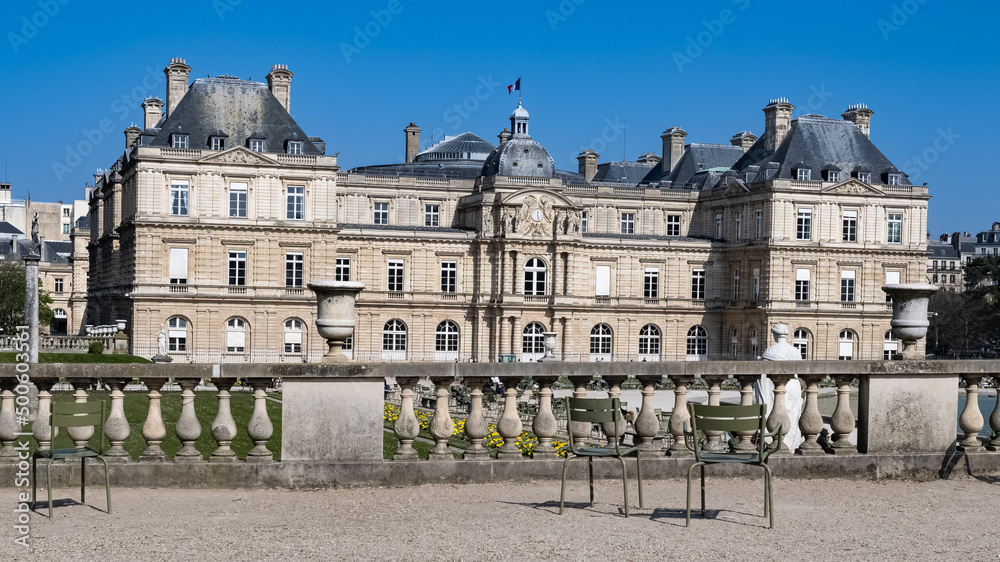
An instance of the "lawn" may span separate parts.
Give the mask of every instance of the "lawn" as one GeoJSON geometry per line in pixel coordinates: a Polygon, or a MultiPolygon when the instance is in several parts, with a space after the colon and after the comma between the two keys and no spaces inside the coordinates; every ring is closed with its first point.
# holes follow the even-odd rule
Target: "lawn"
{"type": "MultiPolygon", "coordinates": [[[[152,362],[142,357],[124,354],[101,354],[79,353],[47,353],[39,352],[39,363],[148,363],[152,362]]],[[[16,363],[16,354],[13,352],[0,352],[0,363],[16,363]]]]}

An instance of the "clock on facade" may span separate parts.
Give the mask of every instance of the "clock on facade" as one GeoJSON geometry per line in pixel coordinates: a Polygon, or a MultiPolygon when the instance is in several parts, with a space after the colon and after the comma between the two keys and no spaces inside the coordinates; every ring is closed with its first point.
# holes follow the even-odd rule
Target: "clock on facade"
{"type": "Polygon", "coordinates": [[[543,217],[543,213],[541,209],[536,209],[531,212],[531,217],[534,221],[539,222],[541,221],[543,217]]]}

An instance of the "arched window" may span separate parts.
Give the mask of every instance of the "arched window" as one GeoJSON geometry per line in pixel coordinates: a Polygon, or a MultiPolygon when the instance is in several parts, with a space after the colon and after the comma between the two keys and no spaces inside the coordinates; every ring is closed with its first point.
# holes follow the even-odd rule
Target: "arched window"
{"type": "Polygon", "coordinates": [[[797,329],[793,334],[793,339],[792,344],[800,353],[803,360],[809,359],[809,333],[803,329],[797,329]]]}
{"type": "Polygon", "coordinates": [[[65,310],[60,308],[55,308],[57,309],[53,309],[53,318],[58,319],[65,319],[67,318],[67,314],[65,310]]]}
{"type": "Polygon", "coordinates": [[[695,325],[687,332],[687,361],[707,361],[707,347],[708,337],[707,332],[701,325],[695,325]]]}
{"type": "Polygon", "coordinates": [[[590,337],[590,357],[592,361],[610,361],[612,357],[612,349],[613,337],[611,328],[605,324],[598,324],[592,329],[590,337]]]}
{"type": "Polygon", "coordinates": [[[738,331],[736,327],[732,327],[730,333],[730,347],[731,357],[736,358],[738,355],[738,331]]]}
{"type": "Polygon", "coordinates": [[[755,358],[759,356],[758,332],[756,328],[751,328],[749,332],[751,350],[751,355],[755,358]]]}
{"type": "Polygon", "coordinates": [[[287,354],[302,354],[302,333],[303,323],[300,319],[289,319],[284,322],[284,352],[287,354]]]}
{"type": "Polygon", "coordinates": [[[383,330],[383,337],[382,356],[383,360],[405,360],[407,347],[407,329],[405,324],[399,319],[393,319],[385,323],[383,330]]]}
{"type": "Polygon", "coordinates": [[[449,319],[438,324],[435,333],[435,361],[453,361],[458,358],[459,350],[459,329],[457,324],[449,319]]]}
{"type": "Polygon", "coordinates": [[[175,316],[168,319],[168,352],[186,352],[186,346],[188,322],[185,318],[175,316]]]}
{"type": "Polygon", "coordinates": [[[856,339],[857,339],[853,331],[849,330],[844,330],[840,332],[839,339],[839,346],[838,359],[843,360],[851,360],[854,356],[854,347],[856,339]]]}
{"type": "Polygon", "coordinates": [[[898,341],[891,330],[884,332],[883,355],[883,360],[891,360],[898,351],[898,341]]]}
{"type": "Polygon", "coordinates": [[[246,349],[246,335],[247,329],[246,322],[241,318],[229,318],[226,324],[226,351],[229,353],[244,353],[246,349]]]}
{"type": "Polygon", "coordinates": [[[659,361],[661,344],[661,331],[655,324],[647,324],[640,329],[639,336],[639,357],[640,361],[659,361]]]}
{"type": "Polygon", "coordinates": [[[544,261],[539,258],[532,258],[527,261],[524,271],[524,295],[546,295],[546,266],[544,261]]]}
{"type": "Polygon", "coordinates": [[[522,336],[522,361],[527,362],[536,361],[544,355],[544,337],[543,333],[545,329],[543,325],[537,322],[531,322],[523,329],[522,336]]]}

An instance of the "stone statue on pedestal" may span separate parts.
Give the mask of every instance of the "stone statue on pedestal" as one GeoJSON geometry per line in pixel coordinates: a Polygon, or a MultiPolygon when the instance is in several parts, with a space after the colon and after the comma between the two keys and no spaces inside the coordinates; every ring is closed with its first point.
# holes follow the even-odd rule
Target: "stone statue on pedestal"
{"type": "MultiPolygon", "coordinates": [[[[790,379],[786,384],[785,405],[788,416],[791,421],[791,427],[782,429],[785,433],[783,444],[793,453],[803,440],[799,426],[799,421],[804,405],[801,382],[796,377],[790,379]]],[[[786,341],[789,334],[789,327],[784,324],[775,324],[771,330],[776,343],[768,347],[761,356],[764,361],[795,361],[802,360],[801,352],[786,341]]],[[[765,375],[761,375],[760,380],[754,383],[755,402],[766,404],[769,416],[773,407],[774,394],[774,383],[765,375]]]]}
{"type": "Polygon", "coordinates": [[[31,229],[32,248],[31,252],[36,255],[40,255],[40,250],[41,244],[39,230],[39,217],[38,212],[35,212],[32,222],[31,229]]]}

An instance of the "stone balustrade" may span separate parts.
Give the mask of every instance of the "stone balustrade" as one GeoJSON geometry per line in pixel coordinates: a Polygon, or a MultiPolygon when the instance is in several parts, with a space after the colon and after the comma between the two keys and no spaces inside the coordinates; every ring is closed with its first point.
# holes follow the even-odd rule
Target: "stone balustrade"
{"type": "MultiPolygon", "coordinates": [[[[958,448],[990,470],[1000,471],[999,441],[978,436],[986,425],[1000,434],[1000,406],[991,412],[980,412],[978,397],[981,379],[1000,373],[1000,360],[962,360],[954,361],[826,361],[772,362],[750,361],[630,363],[508,363],[348,364],[344,365],[292,364],[209,365],[205,364],[32,364],[27,375],[38,388],[38,411],[32,434],[39,448],[51,447],[47,419],[57,381],[71,384],[73,401],[88,401],[88,389],[98,378],[110,388],[109,416],[104,429],[118,480],[130,482],[129,470],[142,475],[144,465],[177,479],[192,473],[216,483],[230,474],[276,485],[329,481],[376,484],[404,479],[426,481],[450,477],[487,482],[501,473],[545,478],[548,463],[559,461],[553,443],[564,435],[553,412],[553,384],[563,375],[573,383],[573,396],[618,396],[630,375],[638,381],[642,398],[630,431],[652,465],[650,474],[678,475],[691,461],[683,441],[689,389],[696,380],[707,388],[708,404],[718,404],[723,384],[738,387],[740,404],[753,403],[754,383],[766,372],[774,383],[774,405],[767,426],[787,432],[792,422],[783,405],[787,382],[796,375],[802,383],[806,400],[798,425],[805,439],[794,455],[783,449],[776,461],[786,469],[812,474],[853,470],[866,475],[884,458],[891,458],[879,472],[909,474],[906,463],[920,462],[923,470],[939,469],[944,456],[958,448]],[[429,431],[433,443],[428,462],[421,461],[413,445],[420,433],[414,396],[418,382],[425,377],[435,387],[429,431]],[[485,417],[482,386],[494,376],[506,385],[496,430],[505,441],[494,460],[484,442],[490,430],[485,417]],[[464,433],[471,444],[458,459],[449,446],[455,427],[449,407],[450,385],[459,379],[470,387],[464,433]],[[383,460],[384,377],[394,377],[400,388],[400,412],[392,430],[400,442],[392,461],[383,460]],[[828,446],[816,440],[824,426],[817,399],[819,383],[829,375],[836,384],[836,409],[830,418],[831,440],[828,446]],[[237,427],[231,409],[231,392],[238,376],[253,388],[253,413],[246,428],[237,427]],[[144,420],[128,420],[123,406],[126,386],[141,381],[148,400],[144,420]],[[215,417],[205,428],[195,413],[195,389],[202,380],[214,385],[215,417]],[[656,393],[671,392],[675,406],[666,425],[671,444],[665,450],[658,438],[661,426],[653,409],[656,393]],[[528,375],[536,384],[537,414],[525,420],[518,408],[517,384],[528,375]],[[181,389],[181,410],[177,419],[165,420],[161,407],[163,388],[172,379],[181,389]],[[266,386],[275,378],[282,379],[281,419],[268,418],[266,386]],[[145,451],[134,462],[122,445],[132,437],[129,422],[140,422],[145,451]],[[243,462],[238,460],[231,443],[244,428],[254,444],[243,462]],[[538,441],[531,460],[514,443],[524,430],[531,430],[538,441]],[[171,426],[182,447],[170,461],[161,447],[171,426]],[[277,421],[282,424],[280,463],[268,448],[277,421]],[[208,457],[194,447],[206,432],[217,444],[208,457]],[[966,405],[959,419],[957,402],[960,378],[965,381],[966,405]],[[857,415],[851,408],[851,381],[860,381],[857,415]],[[587,390],[595,377],[607,382],[607,393],[587,390]],[[417,469],[404,466],[439,466],[444,463],[469,469],[417,469]],[[672,381],[672,390],[657,390],[658,382],[672,381]],[[856,446],[847,439],[857,427],[856,446]],[[197,466],[220,465],[210,472],[197,466]],[[963,434],[956,434],[956,418],[963,434]]],[[[0,365],[0,471],[18,456],[15,448],[21,428],[15,415],[15,365],[0,365]]],[[[753,433],[727,436],[708,433],[708,448],[752,449],[753,433]]],[[[79,446],[94,436],[92,428],[70,428],[68,437],[79,446]]],[[[607,424],[599,429],[608,442],[620,438],[624,428],[607,424]]],[[[587,421],[574,434],[594,436],[587,421]]]]}

